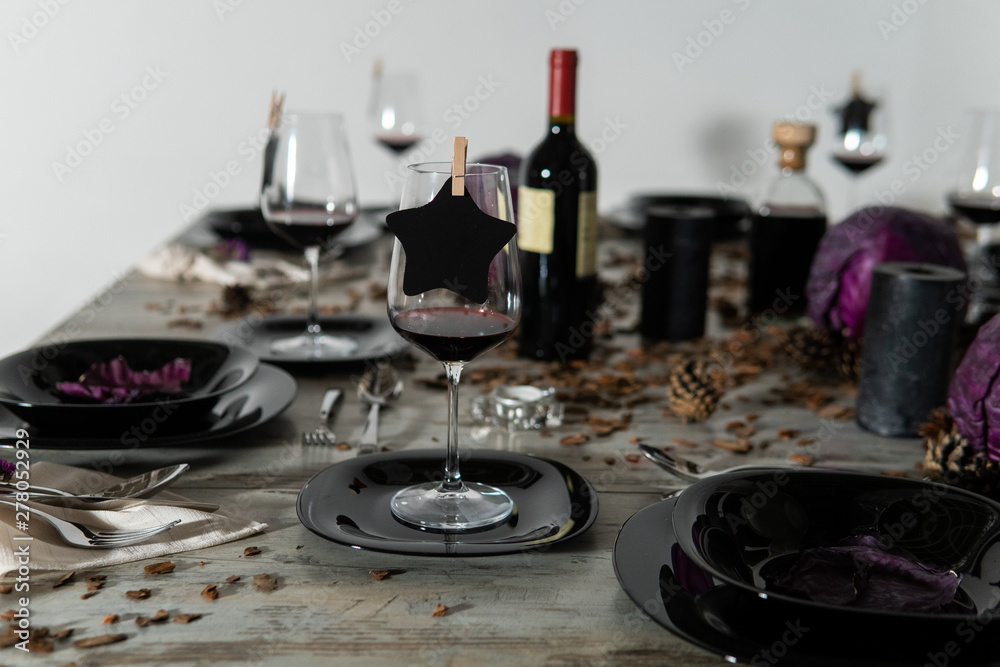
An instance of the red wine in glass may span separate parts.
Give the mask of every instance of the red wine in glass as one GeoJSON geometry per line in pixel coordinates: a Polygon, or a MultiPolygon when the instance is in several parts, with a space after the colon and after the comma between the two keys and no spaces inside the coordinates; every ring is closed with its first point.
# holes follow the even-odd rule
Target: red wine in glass
{"type": "Polygon", "coordinates": [[[416,135],[408,135],[396,133],[380,133],[376,135],[377,141],[383,146],[397,154],[402,154],[419,141],[420,137],[416,135]]]}
{"type": "Polygon", "coordinates": [[[859,174],[876,165],[883,160],[884,156],[879,154],[869,156],[837,153],[833,153],[833,159],[848,170],[855,174],[859,174]]]}
{"type": "Polygon", "coordinates": [[[948,194],[948,203],[954,212],[975,224],[990,224],[1000,222],[1000,198],[988,194],[956,193],[948,194]]]}
{"type": "Polygon", "coordinates": [[[355,216],[349,213],[329,213],[323,204],[310,205],[306,204],[298,204],[292,208],[282,209],[272,213],[272,229],[287,242],[300,249],[317,246],[326,248],[333,239],[344,231],[353,223],[355,216]]]}
{"type": "Polygon", "coordinates": [[[516,323],[509,317],[489,310],[457,307],[448,309],[443,307],[406,311],[398,314],[392,320],[392,325],[402,337],[441,362],[468,362],[503,342],[513,331],[516,323]]]}

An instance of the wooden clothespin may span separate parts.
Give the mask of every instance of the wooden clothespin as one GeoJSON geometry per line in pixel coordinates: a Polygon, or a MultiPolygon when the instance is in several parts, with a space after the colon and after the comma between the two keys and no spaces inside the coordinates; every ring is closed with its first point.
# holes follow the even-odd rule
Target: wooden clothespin
{"type": "Polygon", "coordinates": [[[465,191],[465,185],[466,163],[468,142],[465,137],[455,137],[453,147],[452,182],[452,196],[463,196],[465,191]]]}
{"type": "Polygon", "coordinates": [[[268,118],[267,125],[270,130],[275,130],[280,126],[283,105],[285,98],[284,92],[279,95],[278,91],[273,91],[272,94],[268,118]]]}

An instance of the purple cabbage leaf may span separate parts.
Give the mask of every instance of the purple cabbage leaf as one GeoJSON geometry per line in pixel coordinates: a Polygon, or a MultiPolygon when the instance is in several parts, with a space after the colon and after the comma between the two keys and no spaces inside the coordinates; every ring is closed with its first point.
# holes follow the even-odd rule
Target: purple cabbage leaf
{"type": "Polygon", "coordinates": [[[886,262],[918,262],[953,267],[966,272],[966,265],[956,233],[937,217],[905,209],[890,207],[872,207],[857,211],[840,223],[829,228],[820,243],[813,261],[807,287],[807,313],[815,326],[839,332],[850,338],[863,337],[866,311],[870,291],[872,270],[875,265],[886,262]]]}
{"type": "Polygon", "coordinates": [[[947,408],[955,422],[958,431],[978,451],[985,451],[990,460],[1000,460],[1000,384],[997,380],[1000,375],[1000,315],[996,315],[980,328],[973,342],[967,350],[954,375],[948,389],[947,408]]]}
{"type": "Polygon", "coordinates": [[[179,358],[169,362],[159,369],[148,371],[138,371],[131,369],[125,359],[120,356],[108,363],[96,363],[75,382],[60,382],[56,384],[57,391],[66,397],[104,404],[126,404],[158,394],[180,394],[183,390],[182,386],[191,379],[191,360],[179,358]]]}
{"type": "Polygon", "coordinates": [[[962,578],[953,571],[936,572],[903,556],[889,553],[880,548],[877,538],[865,535],[848,538],[836,546],[810,548],[803,551],[791,569],[771,582],[775,590],[789,593],[820,603],[890,611],[929,612],[937,611],[952,602],[962,578]]]}

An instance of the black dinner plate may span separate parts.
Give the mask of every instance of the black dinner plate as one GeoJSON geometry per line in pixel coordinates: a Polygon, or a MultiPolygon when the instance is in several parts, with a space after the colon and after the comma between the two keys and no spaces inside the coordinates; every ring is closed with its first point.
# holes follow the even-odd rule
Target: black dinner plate
{"type": "Polygon", "coordinates": [[[750,214],[750,209],[746,200],[738,197],[724,197],[706,194],[658,192],[648,192],[632,195],[624,208],[610,218],[612,223],[624,229],[635,230],[642,230],[645,223],[646,211],[651,207],[705,207],[714,211],[713,239],[721,240],[739,237],[742,233],[741,224],[750,214]]]}
{"type": "Polygon", "coordinates": [[[31,448],[70,450],[127,449],[177,446],[197,443],[242,433],[273,419],[283,412],[294,400],[297,388],[294,378],[282,369],[262,363],[255,374],[247,382],[226,394],[210,412],[194,420],[176,419],[174,414],[159,422],[153,417],[141,421],[114,435],[102,434],[90,434],[83,430],[68,434],[62,432],[50,433],[46,428],[27,425],[6,409],[0,408],[0,447],[13,447],[18,440],[17,431],[22,428],[29,432],[31,448]]]}
{"type": "Polygon", "coordinates": [[[0,404],[34,426],[43,427],[50,433],[73,433],[81,430],[91,434],[114,434],[155,414],[169,413],[175,421],[198,418],[208,413],[225,394],[249,380],[258,368],[258,358],[246,349],[208,341],[173,339],[94,339],[68,341],[24,350],[0,360],[0,404]],[[63,396],[56,390],[57,383],[75,381],[94,364],[110,362],[121,355],[134,371],[155,370],[178,358],[191,359],[191,376],[179,395],[159,394],[151,398],[123,404],[106,404],[82,402],[76,398],[63,396]]]}
{"type": "MultiPolygon", "coordinates": [[[[296,250],[287,242],[275,234],[267,225],[259,208],[242,208],[240,209],[218,209],[210,211],[204,216],[204,226],[219,237],[224,238],[238,237],[251,247],[259,249],[270,249],[289,252],[296,250]]],[[[346,248],[361,247],[379,238],[385,229],[384,222],[385,209],[363,209],[355,222],[335,238],[334,245],[346,248]]]]}
{"type": "Polygon", "coordinates": [[[302,364],[315,365],[354,363],[371,359],[395,357],[410,346],[392,328],[387,316],[344,315],[318,318],[324,334],[348,336],[358,342],[358,348],[353,352],[342,357],[317,359],[312,357],[273,353],[270,346],[274,341],[295,336],[304,332],[306,327],[305,317],[272,317],[261,319],[242,319],[224,324],[212,332],[212,338],[223,343],[244,346],[263,361],[284,366],[295,367],[302,364]]]}
{"type": "Polygon", "coordinates": [[[755,469],[717,474],[689,486],[679,498],[674,515],[674,529],[683,550],[703,569],[753,595],[762,594],[803,607],[813,607],[841,616],[855,616],[873,624],[902,617],[951,626],[977,618],[996,618],[1000,613],[1000,504],[968,491],[937,483],[850,472],[809,470],[755,469]],[[822,562],[802,559],[807,549],[834,547],[863,536],[873,545],[872,554],[898,556],[950,578],[954,573],[962,578],[953,599],[942,606],[915,605],[918,594],[895,583],[873,586],[871,594],[905,590],[887,598],[871,598],[871,606],[859,605],[854,597],[865,596],[866,582],[858,582],[852,573],[862,567],[853,560],[841,568],[825,551],[822,562]],[[831,599],[812,599],[803,592],[789,588],[789,576],[802,577],[796,567],[809,562],[809,572],[825,571],[808,582],[793,581],[798,589],[823,585],[821,593],[831,599]],[[835,601],[829,594],[838,583],[854,596],[835,601]],[[909,609],[891,608],[902,601],[914,606],[909,609]]]}
{"type": "Polygon", "coordinates": [[[863,619],[849,619],[821,610],[753,594],[709,574],[692,561],[677,543],[672,520],[676,499],[671,497],[638,511],[623,526],[614,544],[613,561],[619,584],[634,603],[653,620],[677,636],[725,658],[726,662],[795,667],[910,667],[937,663],[963,667],[997,665],[1000,636],[991,626],[969,622],[947,626],[898,615],[874,626],[863,619]]]}
{"type": "Polygon", "coordinates": [[[504,490],[515,503],[514,515],[505,522],[483,530],[463,532],[430,532],[404,524],[394,518],[390,509],[391,496],[406,486],[442,478],[445,451],[441,449],[391,452],[348,459],[324,469],[307,482],[298,496],[297,511],[300,521],[315,534],[348,546],[403,554],[464,556],[514,553],[543,548],[580,535],[592,525],[598,513],[597,493],[586,479],[567,466],[555,461],[515,453],[481,450],[462,450],[461,455],[462,478],[491,485],[504,490]]]}

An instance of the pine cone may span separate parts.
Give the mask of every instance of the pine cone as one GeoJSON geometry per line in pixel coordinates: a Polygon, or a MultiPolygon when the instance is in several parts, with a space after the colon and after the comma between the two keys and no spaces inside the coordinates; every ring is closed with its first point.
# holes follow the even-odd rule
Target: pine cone
{"type": "Polygon", "coordinates": [[[782,349],[805,370],[823,373],[834,371],[842,345],[842,339],[840,335],[825,329],[799,326],[795,326],[785,331],[780,341],[782,349]]]}
{"type": "Polygon", "coordinates": [[[702,361],[690,360],[674,366],[669,375],[667,391],[668,405],[673,412],[682,418],[685,423],[689,421],[701,422],[708,418],[715,410],[723,391],[720,379],[710,373],[702,361]]]}
{"type": "Polygon", "coordinates": [[[857,382],[860,376],[860,372],[862,355],[862,346],[863,342],[861,339],[847,338],[843,338],[838,359],[837,370],[841,378],[850,382],[857,382]]]}
{"type": "Polygon", "coordinates": [[[975,450],[963,436],[959,434],[952,418],[944,408],[939,408],[932,414],[932,422],[923,424],[920,429],[926,451],[923,470],[933,480],[940,481],[996,498],[1000,498],[1000,462],[990,460],[985,452],[975,450]]]}

